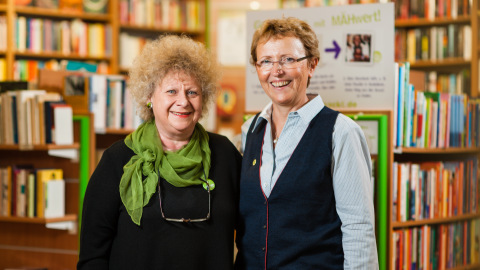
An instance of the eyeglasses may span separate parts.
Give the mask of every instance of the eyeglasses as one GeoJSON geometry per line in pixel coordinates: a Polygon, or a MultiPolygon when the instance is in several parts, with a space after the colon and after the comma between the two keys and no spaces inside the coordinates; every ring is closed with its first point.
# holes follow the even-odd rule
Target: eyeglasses
{"type": "Polygon", "coordinates": [[[277,61],[273,61],[270,59],[266,59],[256,62],[256,66],[263,71],[270,71],[273,67],[275,63],[277,63],[283,68],[288,69],[295,68],[297,63],[303,60],[310,58],[310,56],[307,56],[299,58],[296,59],[292,57],[283,57],[279,60],[277,61]]]}
{"type": "MultiPolygon", "coordinates": [[[[159,179],[158,183],[159,203],[162,217],[164,219],[167,221],[174,222],[186,223],[197,222],[201,222],[206,221],[210,219],[211,211],[211,200],[210,185],[204,180],[200,178],[200,180],[204,182],[206,187],[209,199],[208,200],[208,213],[206,217],[204,218],[193,219],[185,218],[169,218],[165,216],[162,206],[162,202],[160,185],[160,181],[159,179]]],[[[207,179],[205,173],[204,171],[205,179],[207,179]]]]}

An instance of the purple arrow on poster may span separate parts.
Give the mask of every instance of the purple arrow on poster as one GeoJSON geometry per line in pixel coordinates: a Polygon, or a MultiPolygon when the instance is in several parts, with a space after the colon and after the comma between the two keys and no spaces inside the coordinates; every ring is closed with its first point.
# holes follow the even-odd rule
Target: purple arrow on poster
{"type": "Polygon", "coordinates": [[[329,48],[325,49],[325,52],[335,52],[335,54],[334,58],[336,59],[341,50],[339,46],[335,40],[333,42],[334,48],[329,48]]]}

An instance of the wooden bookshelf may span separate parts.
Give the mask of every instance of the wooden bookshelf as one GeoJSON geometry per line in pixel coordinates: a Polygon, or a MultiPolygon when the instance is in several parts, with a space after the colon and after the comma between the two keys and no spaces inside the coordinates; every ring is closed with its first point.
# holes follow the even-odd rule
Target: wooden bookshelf
{"type": "Polygon", "coordinates": [[[186,34],[190,36],[197,36],[205,34],[203,29],[197,30],[180,29],[164,28],[155,27],[141,26],[130,24],[123,24],[119,26],[122,31],[138,31],[142,32],[159,33],[163,33],[182,34],[186,34]]]}
{"type": "Polygon", "coordinates": [[[453,24],[470,24],[470,20],[471,20],[470,16],[459,16],[456,18],[436,18],[432,20],[427,19],[423,18],[407,19],[399,19],[395,21],[395,27],[398,28],[408,28],[412,27],[431,26],[439,26],[453,24]]]}
{"type": "Polygon", "coordinates": [[[71,145],[58,145],[54,144],[40,145],[23,145],[25,146],[14,144],[16,145],[9,145],[1,144],[0,146],[0,150],[4,150],[23,151],[46,151],[50,150],[67,149],[77,149],[81,148],[79,143],[75,143],[71,145]]]}
{"type": "Polygon", "coordinates": [[[22,267],[26,265],[33,267],[46,267],[51,270],[70,269],[75,269],[78,258],[78,229],[81,218],[81,211],[86,184],[93,170],[92,162],[94,158],[91,144],[95,143],[93,131],[90,125],[93,119],[90,115],[74,115],[74,143],[70,145],[56,145],[52,144],[42,145],[34,145],[30,147],[25,147],[17,145],[0,145],[0,166],[10,166],[19,164],[30,164],[35,168],[62,168],[65,181],[65,215],[61,217],[49,218],[6,216],[0,216],[0,269],[22,267]],[[61,150],[63,149],[74,149],[79,152],[78,158],[73,159],[49,155],[51,150],[61,150]]]}
{"type": "Polygon", "coordinates": [[[410,227],[416,227],[426,225],[431,225],[444,224],[457,222],[462,221],[468,221],[468,220],[480,218],[480,213],[475,213],[477,214],[466,214],[455,216],[450,217],[440,218],[425,219],[412,221],[394,222],[393,221],[391,225],[393,229],[398,229],[410,227]]]}
{"type": "Polygon", "coordinates": [[[411,69],[428,69],[449,68],[464,67],[469,68],[469,67],[472,63],[471,61],[463,59],[464,58],[444,58],[446,59],[436,60],[426,60],[428,61],[421,60],[416,60],[415,62],[411,62],[411,69]]]}
{"type": "Polygon", "coordinates": [[[41,224],[53,223],[62,222],[76,222],[77,220],[77,215],[75,214],[68,214],[62,217],[50,218],[39,218],[17,217],[4,217],[0,216],[0,222],[24,223],[41,224]]]}
{"type": "Polygon", "coordinates": [[[401,147],[403,148],[398,148],[394,149],[394,153],[397,154],[432,154],[436,155],[455,154],[480,154],[480,147],[469,147],[471,148],[461,147],[439,148],[419,148],[411,147],[409,148],[405,147],[401,147]]]}
{"type": "Polygon", "coordinates": [[[53,59],[63,59],[67,60],[88,61],[110,61],[111,57],[107,56],[103,57],[97,57],[86,55],[84,56],[76,54],[66,54],[51,52],[34,53],[30,52],[16,52],[15,55],[20,59],[46,59],[44,60],[53,59]]]}
{"type": "Polygon", "coordinates": [[[110,22],[112,15],[108,14],[89,13],[83,12],[76,12],[67,10],[57,9],[52,9],[35,7],[21,6],[15,6],[15,12],[19,15],[38,17],[54,18],[59,19],[73,19],[71,18],[79,19],[87,21],[103,22],[107,23],[110,22]]]}

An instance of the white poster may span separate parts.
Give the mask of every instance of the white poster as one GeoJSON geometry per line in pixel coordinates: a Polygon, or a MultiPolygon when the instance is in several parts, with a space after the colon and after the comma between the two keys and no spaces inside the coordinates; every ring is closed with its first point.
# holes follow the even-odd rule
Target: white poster
{"type": "MultiPolygon", "coordinates": [[[[279,10],[253,11],[247,13],[247,63],[250,57],[250,49],[253,33],[265,19],[287,17],[296,17],[305,21],[310,24],[317,35],[319,42],[320,60],[306,93],[320,94],[326,105],[337,110],[343,108],[354,109],[393,109],[394,101],[394,2],[385,4],[365,4],[322,7],[315,7],[279,10]]],[[[269,101],[260,84],[254,66],[247,64],[246,75],[246,112],[260,112],[269,101]]]]}

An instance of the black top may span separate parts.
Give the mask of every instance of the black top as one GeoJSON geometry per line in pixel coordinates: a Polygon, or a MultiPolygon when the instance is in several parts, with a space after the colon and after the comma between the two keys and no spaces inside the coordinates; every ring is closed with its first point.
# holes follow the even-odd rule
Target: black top
{"type": "MultiPolygon", "coordinates": [[[[122,141],[116,142],[104,152],[101,160],[91,178],[86,191],[84,200],[80,244],[80,255],[77,269],[192,269],[225,270],[233,268],[234,228],[237,211],[240,173],[241,167],[241,156],[231,142],[223,136],[209,133],[211,154],[211,168],[208,177],[215,182],[215,189],[211,191],[211,216],[209,221],[188,224],[165,221],[161,216],[158,192],[154,194],[148,204],[144,207],[140,226],[134,224],[121,201],[119,191],[119,185],[124,166],[134,154],[122,141]]],[[[204,218],[208,212],[208,193],[200,186],[176,188],[161,178],[162,206],[167,218],[204,218]]]]}

